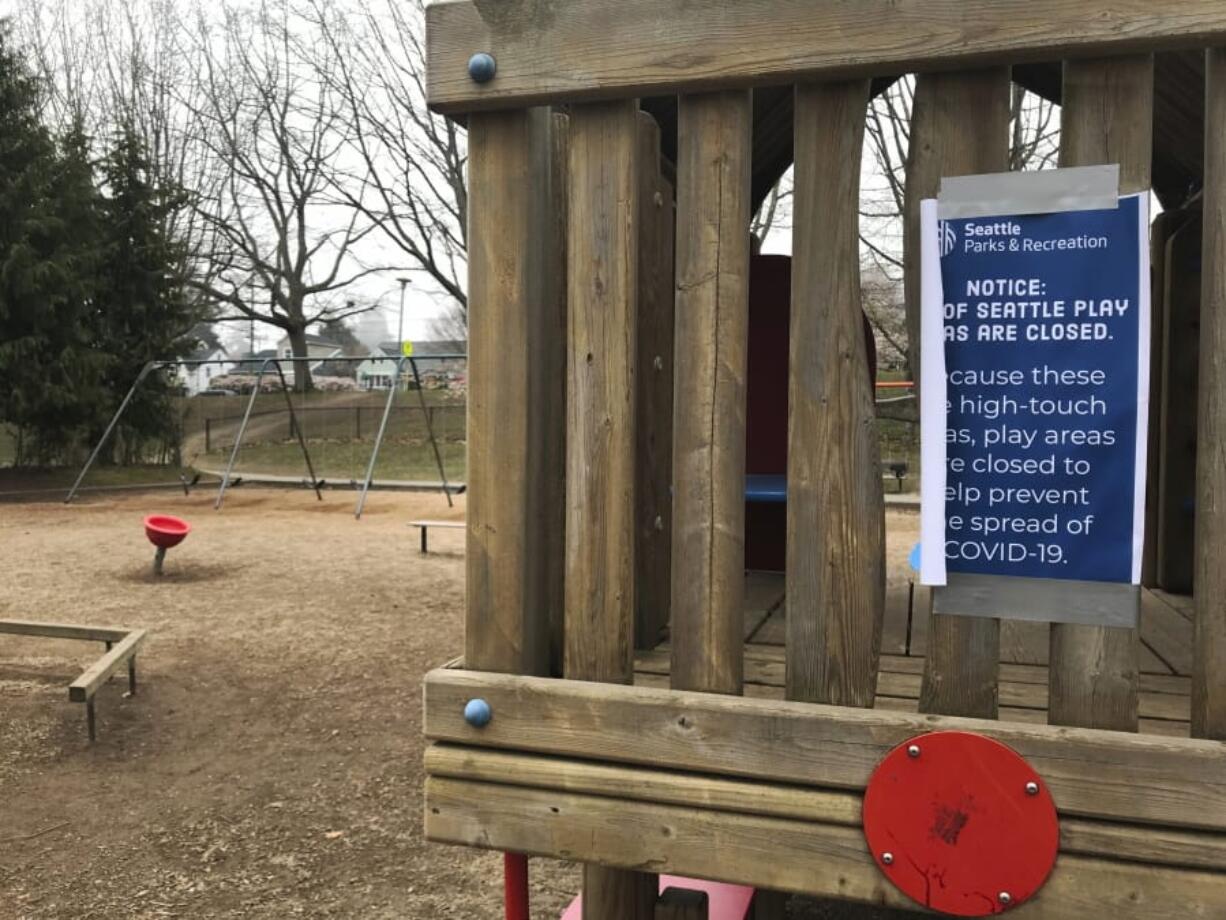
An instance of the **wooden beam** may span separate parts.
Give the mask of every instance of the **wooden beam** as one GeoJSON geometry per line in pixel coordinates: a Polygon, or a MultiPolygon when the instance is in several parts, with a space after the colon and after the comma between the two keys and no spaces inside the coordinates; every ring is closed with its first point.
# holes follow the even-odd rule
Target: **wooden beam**
{"type": "Polygon", "coordinates": [[[562,473],[552,477],[547,485],[544,527],[550,530],[544,537],[552,543],[546,555],[550,561],[547,588],[549,647],[549,676],[563,677],[565,615],[564,565],[558,563],[565,558],[566,380],[567,304],[567,241],[568,217],[569,116],[555,111],[552,115],[551,157],[551,203],[553,234],[550,246],[548,271],[554,273],[552,293],[558,304],[550,341],[560,343],[560,347],[550,350],[549,355],[553,362],[550,372],[556,376],[553,391],[554,401],[540,409],[546,418],[545,428],[549,433],[545,466],[562,473]]]}
{"type": "MultiPolygon", "coordinates": [[[[1072,61],[1065,63],[1060,163],[1061,167],[1119,163],[1121,193],[1150,190],[1152,143],[1154,68],[1153,55],[1102,60],[1072,61]]],[[[1053,724],[1137,731],[1138,630],[1066,624],[1052,624],[1050,662],[1051,698],[1049,717],[1053,724]]]]}
{"type": "Polygon", "coordinates": [[[1204,201],[1204,249],[1201,324],[1196,520],[1195,627],[1192,696],[1192,732],[1198,736],[1226,741],[1226,567],[1222,564],[1226,549],[1226,137],[1226,49],[1211,49],[1206,56],[1206,177],[1204,201]]]}
{"type": "Polygon", "coordinates": [[[636,383],[636,597],[635,648],[655,648],[669,624],[670,612],[673,519],[672,484],[674,357],[674,249],[675,211],[672,184],[661,174],[660,127],[650,115],[640,111],[638,178],[639,209],[636,383]]]}
{"type": "Polygon", "coordinates": [[[1155,589],[1158,585],[1158,549],[1161,535],[1159,507],[1163,434],[1163,383],[1167,319],[1166,294],[1168,267],[1166,256],[1167,242],[1187,217],[1182,211],[1165,211],[1155,217],[1151,225],[1151,357],[1150,366],[1149,435],[1147,448],[1146,517],[1142,569],[1142,586],[1155,589]]]}
{"type": "MultiPolygon", "coordinates": [[[[860,828],[656,804],[532,788],[431,777],[426,782],[425,830],[427,839],[496,849],[515,848],[532,854],[562,859],[598,859],[628,867],[650,866],[658,871],[900,908],[916,906],[886,880],[868,851],[860,828]]],[[[1184,920],[1190,915],[1214,917],[1226,914],[1226,877],[1222,873],[1174,869],[1064,854],[1033,904],[1018,908],[1018,916],[1062,920],[1107,916],[1121,920],[1184,920]]]]}
{"type": "MultiPolygon", "coordinates": [[[[858,828],[862,826],[862,796],[855,792],[836,792],[754,780],[727,778],[486,749],[440,744],[427,748],[425,763],[428,775],[479,782],[496,783],[674,806],[684,806],[738,814],[772,817],[858,828]]],[[[1064,816],[1060,822],[1060,852],[1145,863],[1226,871],[1226,835],[1157,827],[1118,824],[1064,816]]]]}
{"type": "MultiPolygon", "coordinates": [[[[917,81],[908,174],[908,235],[912,293],[918,298],[920,269],[919,260],[918,210],[920,199],[935,197],[942,177],[999,172],[1009,169],[1010,70],[1004,66],[989,70],[921,75],[917,81]]],[[[932,614],[929,619],[924,676],[920,698],[921,711],[990,719],[997,717],[1000,620],[988,618],[932,614]]],[[[912,305],[913,321],[918,331],[918,301],[912,305]]],[[[931,607],[931,591],[922,598],[931,607]]]]}
{"type": "MultiPolygon", "coordinates": [[[[570,112],[570,147],[568,199],[568,305],[565,601],[565,676],[571,680],[628,683],[632,680],[635,602],[636,315],[639,217],[637,100],[577,106],[570,112]]],[[[657,891],[656,876],[590,864],[584,866],[584,920],[650,920],[657,891]]]]}
{"type": "Polygon", "coordinates": [[[795,95],[795,207],[790,332],[786,594],[788,659],[787,692],[790,699],[866,707],[873,703],[885,600],[885,546],[884,511],[873,388],[868,366],[860,291],[859,230],[859,177],[869,81],[798,86],[795,95]]]}
{"type": "Polygon", "coordinates": [[[676,382],[673,487],[674,524],[672,594],[672,684],[676,688],[733,694],[741,692],[744,606],[744,517],[749,266],[750,176],[752,148],[752,96],[744,91],[679,97],[676,323],[676,382]]]}
{"type": "Polygon", "coordinates": [[[563,341],[558,338],[560,299],[549,283],[546,241],[552,239],[550,112],[540,109],[474,115],[469,124],[469,309],[468,473],[465,656],[468,667],[510,673],[549,674],[549,611],[557,592],[552,586],[558,560],[550,555],[557,535],[550,532],[552,483],[562,477],[557,446],[559,416],[553,403],[563,398],[557,373],[563,341]]]}
{"type": "Polygon", "coordinates": [[[919,734],[945,729],[979,732],[1011,746],[1043,776],[1063,814],[1131,822],[1223,830],[1226,826],[1226,748],[1218,742],[1130,735],[1125,733],[890,712],[647,688],[606,685],[450,670],[431,672],[426,681],[425,734],[435,740],[733,776],[840,789],[862,789],[881,758],[895,746],[919,734]],[[464,704],[476,696],[489,701],[495,717],[484,729],[471,728],[463,719],[464,704]]]}
{"type": "Polygon", "coordinates": [[[1161,391],[1161,412],[1156,421],[1159,437],[1159,455],[1157,500],[1158,538],[1155,550],[1156,584],[1165,590],[1189,594],[1193,593],[1195,528],[1194,502],[1196,488],[1199,352],[1203,274],[1203,217],[1200,208],[1171,215],[1178,223],[1165,242],[1163,252],[1165,267],[1162,295],[1164,358],[1161,375],[1155,383],[1161,391]]]}
{"type": "Polygon", "coordinates": [[[120,628],[14,620],[0,620],[0,634],[7,634],[64,639],[111,642],[120,640],[129,634],[131,630],[120,628]]]}
{"type": "Polygon", "coordinates": [[[637,105],[631,101],[578,107],[571,112],[569,181],[568,280],[569,324],[567,374],[567,532],[572,535],[566,546],[566,676],[572,679],[627,683],[632,680],[634,593],[635,359],[638,203],[636,166],[638,142],[637,105]]]}
{"type": "Polygon", "coordinates": [[[108,651],[69,685],[69,700],[75,702],[88,702],[102,685],[119,669],[125,665],[136,653],[146,637],[146,630],[138,629],[129,632],[108,651]]]}
{"type": "Polygon", "coordinates": [[[1205,46],[1226,41],[1226,0],[911,0],[858,0],[854,3],[819,0],[627,0],[611,5],[605,0],[571,0],[565,4],[541,0],[455,0],[427,5],[428,102],[436,109],[449,112],[619,97],[660,95],[821,79],[825,80],[977,66],[1205,46]],[[488,52],[497,59],[497,77],[483,85],[468,76],[468,60],[476,52],[488,52]]]}

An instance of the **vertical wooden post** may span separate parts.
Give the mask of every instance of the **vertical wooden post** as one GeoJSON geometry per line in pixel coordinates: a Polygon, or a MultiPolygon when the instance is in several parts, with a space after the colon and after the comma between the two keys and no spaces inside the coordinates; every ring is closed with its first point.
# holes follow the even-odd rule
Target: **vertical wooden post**
{"type": "MultiPolygon", "coordinates": [[[[919,75],[916,85],[907,180],[908,221],[916,227],[909,239],[907,259],[915,295],[918,299],[919,273],[918,209],[920,200],[938,195],[941,177],[1005,171],[1008,167],[1010,76],[1007,67],[980,71],[919,75]]],[[[920,711],[995,719],[998,706],[999,621],[994,619],[933,615],[930,621],[920,702],[920,711]]],[[[922,593],[930,606],[930,592],[922,593]]]]}
{"type": "Polygon", "coordinates": [[[551,116],[547,108],[474,114],[469,121],[469,335],[467,573],[465,656],[467,668],[511,673],[548,674],[549,586],[557,576],[556,534],[550,532],[548,508],[551,484],[563,476],[557,442],[564,434],[558,404],[565,396],[556,375],[565,352],[558,312],[565,307],[548,283],[545,256],[554,232],[550,203],[551,116]]]}
{"type": "Polygon", "coordinates": [[[795,209],[789,371],[789,429],[786,579],[787,639],[786,690],[790,699],[863,707],[873,706],[885,594],[884,509],[873,390],[869,375],[861,305],[859,246],[859,178],[869,81],[798,85],[795,92],[795,209]]]}
{"type": "Polygon", "coordinates": [[[1162,458],[1164,397],[1165,351],[1167,322],[1166,289],[1168,266],[1166,255],[1167,242],[1186,218],[1182,211],[1160,213],[1154,220],[1151,227],[1151,344],[1149,413],[1150,425],[1147,449],[1146,517],[1142,570],[1142,586],[1157,587],[1158,549],[1161,533],[1159,507],[1160,484],[1162,477],[1162,458]]]}
{"type": "Polygon", "coordinates": [[[660,128],[650,115],[640,111],[638,179],[639,211],[637,339],[636,533],[638,541],[635,552],[637,594],[636,600],[635,647],[654,649],[669,621],[671,581],[674,304],[674,235],[675,221],[672,186],[660,172],[660,128]]]}
{"type": "Polygon", "coordinates": [[[680,96],[678,116],[678,203],[676,317],[676,379],[674,461],[674,514],[671,655],[672,686],[681,689],[740,694],[743,674],[745,448],[752,133],[752,103],[749,91],[680,96]]]}
{"type": "Polygon", "coordinates": [[[541,407],[553,436],[549,440],[549,469],[557,471],[547,484],[546,504],[539,510],[546,519],[544,526],[551,529],[552,543],[546,554],[551,563],[547,586],[549,618],[549,675],[563,677],[564,643],[564,570],[565,546],[566,383],[567,355],[567,251],[569,136],[569,118],[566,114],[553,113],[551,179],[553,237],[547,257],[549,261],[547,272],[552,273],[553,291],[559,302],[552,329],[548,334],[561,344],[554,355],[556,364],[548,370],[554,377],[554,404],[541,407]]]}
{"type": "MultiPolygon", "coordinates": [[[[568,201],[568,298],[565,622],[565,677],[572,679],[620,683],[632,683],[635,597],[635,379],[638,205],[636,164],[638,144],[637,101],[630,100],[577,106],[571,111],[568,201]]],[[[584,920],[637,920],[651,917],[657,892],[654,875],[587,865],[584,869],[584,920]]]]}
{"type": "Polygon", "coordinates": [[[1165,265],[1163,299],[1165,352],[1160,383],[1162,411],[1155,423],[1160,437],[1157,498],[1158,538],[1155,552],[1156,584],[1173,593],[1192,593],[1194,577],[1194,509],[1197,457],[1197,417],[1201,307],[1203,276],[1203,234],[1201,210],[1175,212],[1179,225],[1167,238],[1163,253],[1165,265]]]}
{"type": "MultiPolygon", "coordinates": [[[[1153,56],[1144,55],[1101,60],[1069,61],[1065,63],[1060,165],[1073,166],[1120,163],[1121,192],[1149,191],[1153,114],[1153,56]]],[[[1049,676],[1050,696],[1049,721],[1054,724],[1128,731],[1138,730],[1138,630],[1068,624],[1051,625],[1049,676]]]]}
{"type": "Polygon", "coordinates": [[[1226,569],[1221,560],[1226,547],[1226,135],[1226,49],[1210,49],[1206,58],[1206,145],[1205,160],[1203,282],[1202,286],[1196,520],[1195,620],[1192,701],[1192,736],[1226,741],[1226,569]]]}

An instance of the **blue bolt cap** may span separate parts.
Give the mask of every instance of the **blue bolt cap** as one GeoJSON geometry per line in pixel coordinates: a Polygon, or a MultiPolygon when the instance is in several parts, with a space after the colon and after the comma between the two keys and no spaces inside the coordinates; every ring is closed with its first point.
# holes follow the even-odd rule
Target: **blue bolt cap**
{"type": "Polygon", "coordinates": [[[472,80],[482,85],[492,80],[496,74],[496,62],[493,56],[485,52],[478,52],[471,56],[468,63],[468,71],[472,80]]]}
{"type": "Polygon", "coordinates": [[[489,724],[492,718],[492,709],[485,700],[478,698],[467,702],[464,709],[464,717],[466,722],[473,727],[482,728],[489,724]]]}

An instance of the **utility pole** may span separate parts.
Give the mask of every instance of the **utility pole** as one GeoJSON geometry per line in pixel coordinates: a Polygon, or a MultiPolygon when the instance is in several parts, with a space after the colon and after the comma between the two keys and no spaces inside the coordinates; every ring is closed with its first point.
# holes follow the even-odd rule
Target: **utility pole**
{"type": "Polygon", "coordinates": [[[410,278],[402,277],[397,279],[400,285],[400,297],[398,327],[398,342],[402,348],[404,339],[403,334],[403,326],[406,286],[412,282],[410,278]]]}
{"type": "MultiPolygon", "coordinates": [[[[405,299],[406,286],[411,283],[411,279],[406,277],[401,277],[397,279],[400,285],[400,294],[397,342],[402,354],[397,356],[398,360],[403,353],[403,344],[404,340],[403,327],[405,299]]],[[[393,385],[398,386],[400,382],[398,378],[393,385]]]]}

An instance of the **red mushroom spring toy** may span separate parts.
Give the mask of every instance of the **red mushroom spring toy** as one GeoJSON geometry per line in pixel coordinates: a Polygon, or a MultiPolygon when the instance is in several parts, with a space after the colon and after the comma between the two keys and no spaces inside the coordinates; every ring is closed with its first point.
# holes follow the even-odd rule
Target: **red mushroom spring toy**
{"type": "Polygon", "coordinates": [[[156,548],[153,566],[153,575],[161,576],[166,551],[182,542],[191,530],[190,525],[182,519],[167,515],[149,515],[144,520],[145,533],[148,539],[156,548]]]}

